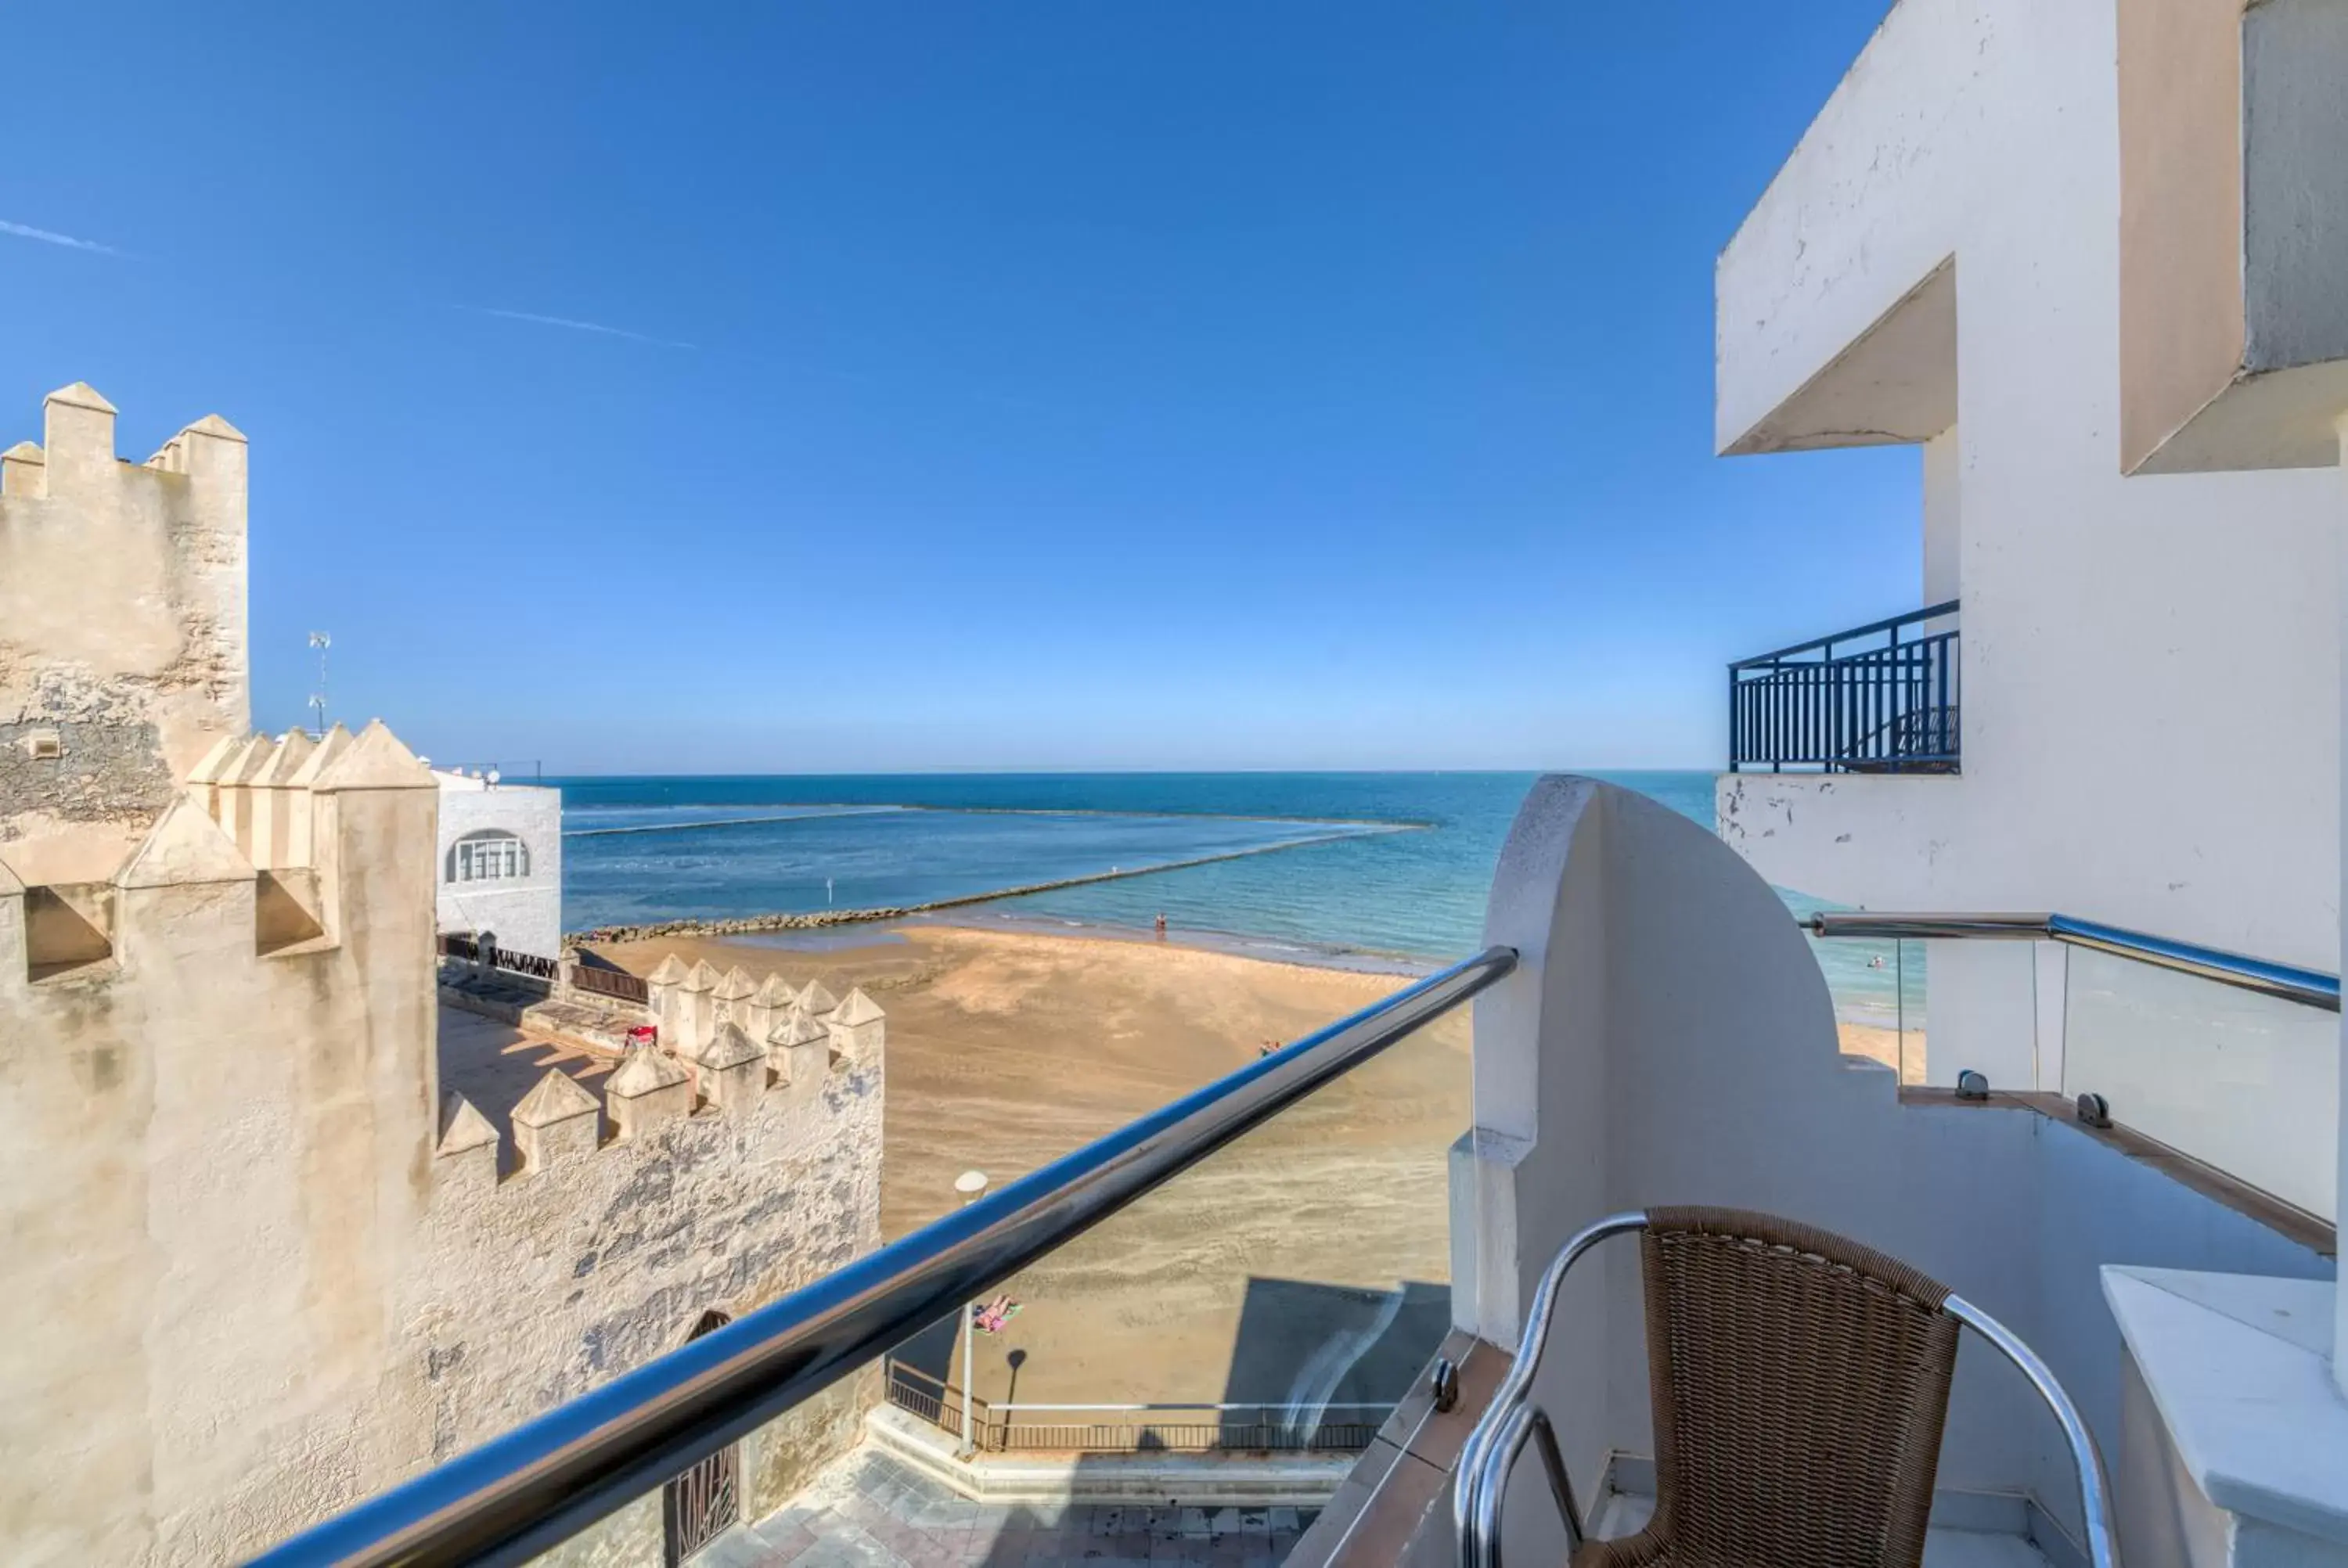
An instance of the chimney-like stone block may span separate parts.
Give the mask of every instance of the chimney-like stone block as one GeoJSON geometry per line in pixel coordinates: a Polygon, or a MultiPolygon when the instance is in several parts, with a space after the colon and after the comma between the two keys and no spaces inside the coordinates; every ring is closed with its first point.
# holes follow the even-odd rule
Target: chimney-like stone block
{"type": "Polygon", "coordinates": [[[793,1009],[768,1038],[768,1058],[790,1105],[802,1105],[819,1096],[830,1061],[831,1049],[829,1030],[800,1011],[793,1009]]]}
{"type": "Polygon", "coordinates": [[[675,988],[676,1018],[673,1038],[664,1028],[664,1041],[680,1055],[698,1061],[705,1048],[712,1041],[717,1022],[715,995],[722,977],[705,960],[695,963],[675,988]]]}
{"type": "Polygon", "coordinates": [[[0,454],[0,496],[11,499],[42,497],[46,493],[46,468],[45,456],[38,444],[23,440],[0,454]]]}
{"type": "Polygon", "coordinates": [[[592,1094],[559,1068],[551,1068],[513,1112],[513,1131],[521,1175],[535,1173],[594,1153],[599,1143],[601,1108],[592,1094]]]}
{"type": "Polygon", "coordinates": [[[621,1141],[639,1141],[662,1123],[689,1115],[694,1109],[695,1091],[692,1074],[668,1053],[655,1047],[634,1049],[605,1084],[606,1104],[621,1141]]]}
{"type": "Polygon", "coordinates": [[[450,1091],[443,1096],[438,1121],[440,1132],[435,1153],[435,1180],[452,1186],[476,1189],[496,1185],[499,1137],[483,1114],[461,1095],[450,1091]]]}
{"type": "Polygon", "coordinates": [[[670,952],[646,979],[647,991],[647,1008],[663,1045],[673,1050],[682,1050],[682,1009],[678,999],[678,988],[690,970],[675,954],[670,952]]]}
{"type": "Polygon", "coordinates": [[[702,1091],[729,1115],[745,1113],[757,1103],[765,1088],[767,1067],[767,1053],[738,1026],[729,1022],[717,1026],[707,1046],[695,1057],[702,1091]]]}
{"type": "Polygon", "coordinates": [[[116,408],[86,383],[77,383],[48,395],[44,403],[45,429],[42,447],[46,469],[46,495],[52,499],[98,499],[108,496],[114,482],[116,408]]]}
{"type": "Polygon", "coordinates": [[[860,988],[857,988],[820,1021],[829,1032],[835,1061],[856,1064],[878,1059],[885,1044],[885,1014],[860,988]]]}
{"type": "Polygon", "coordinates": [[[798,992],[780,975],[770,973],[746,1006],[745,1030],[755,1041],[769,1041],[774,1032],[798,1001],[798,992]]]}

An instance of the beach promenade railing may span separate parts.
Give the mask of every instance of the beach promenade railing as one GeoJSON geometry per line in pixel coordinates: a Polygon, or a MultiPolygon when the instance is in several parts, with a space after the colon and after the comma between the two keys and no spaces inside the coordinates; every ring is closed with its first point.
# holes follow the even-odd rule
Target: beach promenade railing
{"type": "Polygon", "coordinates": [[[943,1318],[954,1318],[992,1289],[1385,1053],[1512,973],[1516,951],[1495,947],[1426,978],[1220,1078],[805,1286],[284,1542],[254,1561],[278,1568],[297,1564],[409,1565],[525,1563],[767,1424],[943,1318]]]}
{"type": "MultiPolygon", "coordinates": [[[[489,955],[490,967],[550,982],[557,980],[560,967],[556,959],[515,951],[502,948],[493,948],[489,955]]],[[[448,933],[439,938],[439,946],[442,956],[478,965],[483,960],[480,947],[473,938],[460,934],[448,933]]]]}
{"type": "MultiPolygon", "coordinates": [[[[1314,1405],[1219,1402],[1004,1403],[972,1398],[972,1425],[978,1451],[1060,1454],[1357,1452],[1366,1448],[1395,1408],[1392,1402],[1352,1402],[1314,1405]]],[[[959,1387],[891,1358],[884,1384],[887,1401],[954,1438],[961,1437],[962,1392],[959,1387]]]]}
{"type": "Polygon", "coordinates": [[[2059,914],[1822,912],[1802,922],[1818,938],[1904,941],[2003,940],[2042,944],[2004,971],[2016,991],[2000,1010],[2008,1019],[2030,1020],[2036,1082],[1989,1086],[2062,1093],[2083,1123],[2124,1129],[2329,1225],[2335,1224],[2341,993],[2338,976],[2059,914]]]}
{"type": "Polygon", "coordinates": [[[1955,772],[1961,762],[1958,600],[1952,600],[1736,661],[1729,666],[1730,714],[1729,770],[1811,768],[1832,772],[1955,772]]]}
{"type": "Polygon", "coordinates": [[[623,970],[604,968],[582,960],[572,965],[569,981],[575,989],[635,1004],[646,1004],[649,999],[649,987],[644,979],[623,970]]]}

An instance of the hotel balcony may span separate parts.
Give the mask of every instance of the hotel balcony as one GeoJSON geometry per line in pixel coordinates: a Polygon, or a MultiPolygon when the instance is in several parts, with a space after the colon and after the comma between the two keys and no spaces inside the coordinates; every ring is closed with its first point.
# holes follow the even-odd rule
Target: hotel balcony
{"type": "Polygon", "coordinates": [[[1729,770],[1954,774],[1961,771],[1959,605],[1955,600],[1740,661],[1730,666],[1729,770]]]}
{"type": "MultiPolygon", "coordinates": [[[[272,1564],[635,1560],[612,1532],[679,1506],[678,1486],[819,1392],[890,1365],[890,1397],[852,1460],[864,1476],[744,1524],[709,1549],[716,1562],[1470,1563],[1599,1561],[1568,1550],[1566,1495],[1593,1541],[1642,1529],[1778,1540],[1778,1560],[1982,1564],[2348,1563],[2348,1402],[2332,1379],[2339,997],[2336,979],[2054,917],[1900,917],[1945,940],[2068,945],[2098,963],[2060,1060],[2017,1049],[2028,1070],[1934,1091],[1839,1050],[1831,1002],[1807,934],[1753,868],[1695,824],[1639,795],[1584,778],[1536,784],[1498,860],[1481,954],[1399,991],[277,1548],[272,1564]],[[1051,1311],[1055,1282],[1104,1270],[1147,1282],[1159,1306],[1097,1325],[1100,1366],[1125,1366],[1188,1325],[1196,1277],[1220,1269],[1248,1286],[1214,1368],[1232,1400],[1116,1414],[971,1400],[949,1380],[899,1373],[902,1347],[1004,1294],[1051,1311]],[[1656,1257],[1693,1220],[1640,1213],[1674,1204],[1730,1205],[1827,1233],[1761,1230],[1686,1300],[1656,1257]],[[1457,1141],[1418,1164],[1377,1158],[1384,1107],[1441,1092],[1459,1078],[1457,1141]],[[1885,1371],[1873,1322],[1887,1311],[1933,1339],[1944,1390],[1885,1371]],[[1895,1476],[1860,1423],[1908,1408],[1895,1476]],[[1169,1227],[1153,1208],[1179,1194],[1212,1221],[1169,1227]],[[1672,1365],[1715,1368],[1685,1388],[1649,1370],[1667,1347],[1672,1365]],[[854,1549],[824,1538],[825,1521],[862,1522],[854,1549]],[[1268,1201],[1267,1173],[1314,1183],[1268,1201]],[[1639,1229],[1594,1243],[1558,1278],[1570,1242],[1639,1229]]],[[[2035,994],[2015,998],[2015,1028],[2030,1029],[2035,994]]]]}
{"type": "Polygon", "coordinates": [[[1954,600],[1738,661],[1729,666],[1727,771],[1716,782],[1715,815],[1722,836],[1773,884],[1841,902],[1877,907],[1950,907],[1965,903],[1962,890],[1942,882],[1940,847],[1968,829],[1952,800],[1963,770],[1960,601],[1954,600]]]}

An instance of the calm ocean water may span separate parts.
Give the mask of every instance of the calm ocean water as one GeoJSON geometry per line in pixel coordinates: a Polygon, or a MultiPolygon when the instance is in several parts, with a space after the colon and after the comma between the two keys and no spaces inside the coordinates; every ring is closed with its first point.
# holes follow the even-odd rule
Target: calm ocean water
{"type": "MultiPolygon", "coordinates": [[[[1431,963],[1474,950],[1492,866],[1533,774],[1111,774],[594,778],[551,780],[564,789],[566,926],[583,927],[839,907],[900,907],[1105,872],[1240,855],[1153,875],[995,900],[953,917],[1145,928],[1162,912],[1174,932],[1291,956],[1374,955],[1431,963]]],[[[1892,968],[1870,968],[1868,960],[1890,948],[1839,942],[1818,948],[1840,1011],[1856,1021],[1890,1022],[1899,1003],[1892,968]]],[[[1713,775],[1705,772],[1601,774],[1712,827],[1713,775]]],[[[1910,1020],[1921,1017],[1921,979],[1910,963],[1910,1020]]],[[[1817,902],[1787,893],[1789,907],[1805,913],[1817,902]]]]}

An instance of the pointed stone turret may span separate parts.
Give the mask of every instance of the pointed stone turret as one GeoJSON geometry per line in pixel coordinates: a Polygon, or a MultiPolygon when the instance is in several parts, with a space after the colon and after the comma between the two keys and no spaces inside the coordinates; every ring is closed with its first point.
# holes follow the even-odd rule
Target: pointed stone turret
{"type": "Polygon", "coordinates": [[[811,1017],[820,1018],[835,1009],[838,1005],[837,999],[818,980],[811,980],[800,995],[799,1007],[811,1017]]]}
{"type": "Polygon", "coordinates": [[[767,1058],[793,1104],[801,1103],[819,1094],[830,1057],[830,1031],[802,1010],[794,1009],[788,1013],[767,1038],[767,1058]]]}
{"type": "Polygon", "coordinates": [[[224,775],[232,758],[236,757],[252,742],[246,737],[229,735],[219,739],[190,773],[185,782],[191,785],[217,784],[224,775]]]}
{"type": "Polygon", "coordinates": [[[318,804],[314,793],[318,777],[340,760],[352,745],[355,737],[338,723],[310,744],[303,759],[286,778],[286,864],[317,867],[321,859],[317,837],[318,804]]]}
{"type": "Polygon", "coordinates": [[[297,769],[289,783],[295,788],[306,790],[314,788],[320,776],[337,763],[352,745],[355,737],[338,722],[330,728],[315,744],[304,764],[297,769]]]}
{"type": "Polygon", "coordinates": [[[291,787],[294,778],[318,746],[304,731],[296,728],[288,730],[276,743],[269,759],[249,782],[258,786],[279,788],[291,787]]]}
{"type": "Polygon", "coordinates": [[[737,964],[722,976],[712,996],[715,1020],[719,1023],[732,1022],[748,1030],[748,1008],[757,989],[756,984],[745,969],[737,964]]]}
{"type": "Polygon", "coordinates": [[[742,1004],[738,1015],[746,1030],[755,1041],[766,1041],[788,1010],[796,1005],[798,993],[779,974],[770,972],[747,1003],[742,1004]]]}
{"type": "Polygon", "coordinates": [[[492,1123],[464,1096],[452,1091],[443,1094],[439,1119],[440,1132],[435,1153],[443,1157],[486,1146],[493,1148],[501,1141],[492,1123]]]}
{"type": "Polygon", "coordinates": [[[443,1096],[438,1117],[439,1135],[436,1149],[435,1180],[480,1186],[495,1186],[499,1136],[485,1116],[463,1096],[451,1091],[443,1096]]]}
{"type": "MultiPolygon", "coordinates": [[[[305,732],[292,728],[278,741],[265,764],[252,777],[252,858],[263,870],[309,864],[308,833],[304,830],[296,845],[294,779],[317,747],[305,732]]],[[[306,831],[309,818],[304,814],[301,825],[306,831]]]]}
{"type": "Polygon", "coordinates": [[[330,764],[316,774],[310,787],[319,793],[366,789],[414,788],[437,790],[439,785],[432,774],[378,718],[369,723],[330,764]]]}
{"type": "Polygon", "coordinates": [[[845,1026],[853,1027],[880,1022],[886,1015],[860,987],[855,987],[834,1010],[828,1022],[835,1027],[845,1026]]]}
{"type": "Polygon", "coordinates": [[[183,428],[180,436],[194,435],[244,444],[248,439],[243,433],[217,413],[205,415],[183,428]]]}
{"type": "Polygon", "coordinates": [[[695,1091],[691,1073],[669,1054],[654,1047],[631,1050],[622,1066],[612,1074],[605,1086],[606,1103],[621,1141],[636,1141],[664,1122],[689,1115],[693,1108],[695,1091]]]}
{"type": "Polygon", "coordinates": [[[21,441],[0,454],[0,495],[11,498],[28,498],[45,494],[45,457],[39,446],[30,441],[21,441]]]}
{"type": "Polygon", "coordinates": [[[678,988],[690,970],[674,952],[670,952],[646,978],[647,1009],[659,1033],[660,1043],[672,1050],[681,1050],[685,1045],[681,1001],[678,988]]]}
{"type": "Polygon", "coordinates": [[[266,735],[245,736],[236,750],[222,764],[213,787],[213,814],[220,825],[248,857],[252,859],[253,799],[250,782],[269,764],[275,745],[266,735]]]}
{"type": "Polygon", "coordinates": [[[231,816],[221,789],[221,781],[250,742],[246,737],[232,734],[221,737],[189,773],[185,783],[188,793],[215,821],[229,826],[231,816]]]}
{"type": "Polygon", "coordinates": [[[697,1060],[702,1048],[708,1044],[716,1023],[715,994],[721,976],[705,960],[695,963],[672,988],[675,1018],[673,1027],[664,1026],[664,1042],[680,1056],[697,1060]]]}
{"type": "Polygon", "coordinates": [[[593,1096],[559,1068],[550,1068],[513,1112],[512,1120],[520,1174],[535,1173],[566,1161],[593,1153],[598,1143],[601,1109],[593,1096]]]}
{"type": "Polygon", "coordinates": [[[738,1026],[729,1021],[717,1026],[707,1046],[696,1057],[701,1090],[709,1099],[731,1114],[748,1112],[766,1086],[767,1053],[738,1026]]]}
{"type": "Polygon", "coordinates": [[[249,784],[265,769],[273,756],[276,744],[265,734],[257,733],[246,738],[226,765],[219,781],[224,784],[243,785],[249,784]]]}
{"type": "Polygon", "coordinates": [[[840,1005],[820,1020],[829,1034],[835,1061],[861,1062],[875,1060],[884,1046],[885,1014],[860,988],[853,988],[840,1005]]]}
{"type": "Polygon", "coordinates": [[[112,404],[87,384],[78,382],[48,395],[44,401],[45,425],[42,446],[46,469],[46,495],[52,500],[99,496],[111,478],[115,466],[115,433],[117,411],[112,404]]]}
{"type": "Polygon", "coordinates": [[[255,880],[256,869],[222,829],[196,803],[182,796],[168,806],[140,847],[115,876],[116,886],[129,891],[178,886],[255,880]]]}

